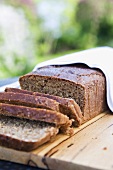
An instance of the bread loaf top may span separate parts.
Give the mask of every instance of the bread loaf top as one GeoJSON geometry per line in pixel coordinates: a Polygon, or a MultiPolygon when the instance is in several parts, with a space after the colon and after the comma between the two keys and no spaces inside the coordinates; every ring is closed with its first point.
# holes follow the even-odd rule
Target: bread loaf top
{"type": "Polygon", "coordinates": [[[87,84],[92,78],[92,76],[94,80],[95,78],[95,74],[97,79],[97,76],[103,76],[103,73],[98,69],[92,69],[85,65],[81,64],[75,64],[77,65],[59,66],[47,66],[39,68],[35,71],[27,74],[28,75],[21,76],[19,80],[21,85],[21,78],[25,76],[29,76],[28,77],[32,75],[35,76],[35,75],[51,77],[52,79],[52,77],[60,79],[64,79],[69,81],[79,83],[83,85],[87,84]]]}

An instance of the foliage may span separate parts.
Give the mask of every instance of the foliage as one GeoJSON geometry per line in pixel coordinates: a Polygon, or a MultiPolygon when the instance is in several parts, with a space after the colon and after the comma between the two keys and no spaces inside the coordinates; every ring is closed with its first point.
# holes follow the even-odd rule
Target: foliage
{"type": "MultiPolygon", "coordinates": [[[[61,0],[64,4],[65,10],[61,13],[59,23],[59,28],[55,30],[55,29],[51,30],[47,29],[44,24],[45,21],[43,17],[38,14],[37,7],[43,1],[41,0],[5,0],[6,4],[11,4],[14,8],[21,9],[24,13],[29,24],[30,33],[33,41],[34,55],[33,62],[27,60],[25,56],[19,56],[15,52],[13,55],[13,62],[14,62],[13,66],[13,70],[9,69],[5,63],[3,56],[0,56],[0,66],[3,71],[0,73],[0,77],[5,76],[15,76],[27,73],[38,63],[45,60],[55,57],[78,50],[81,50],[98,46],[109,46],[113,47],[113,0],[75,0],[61,0]]],[[[50,13],[49,17],[55,12],[56,6],[53,4],[57,1],[51,0],[46,1],[46,3],[52,3],[53,5],[49,13],[50,13]]],[[[2,44],[3,40],[2,34],[0,32],[0,45],[2,44]]],[[[58,3],[61,3],[61,1],[59,0],[58,3]]]]}
{"type": "Polygon", "coordinates": [[[62,29],[62,34],[60,38],[58,40],[58,47],[59,45],[62,50],[62,47],[66,47],[70,49],[84,49],[93,47],[106,45],[111,46],[113,47],[113,39],[112,41],[113,33],[113,1],[109,0],[99,0],[101,1],[95,0],[81,0],[77,2],[75,10],[74,10],[70,20],[71,21],[69,25],[64,25],[65,29],[62,29]]]}
{"type": "Polygon", "coordinates": [[[33,68],[35,63],[35,58],[36,54],[35,49],[33,44],[37,44],[33,42],[35,42],[35,38],[33,38],[33,36],[30,26],[31,28],[31,22],[29,21],[28,20],[23,11],[20,7],[14,7],[8,4],[8,2],[6,6],[3,2],[3,4],[0,4],[0,11],[1,9],[0,17],[0,28],[1,26],[0,33],[0,69],[1,67],[0,77],[18,76],[19,75],[24,74],[27,72],[31,71],[31,68],[33,68]]]}

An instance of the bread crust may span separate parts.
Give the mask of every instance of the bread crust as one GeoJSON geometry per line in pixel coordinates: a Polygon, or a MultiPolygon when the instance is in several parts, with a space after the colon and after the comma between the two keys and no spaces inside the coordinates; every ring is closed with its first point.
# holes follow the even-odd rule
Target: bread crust
{"type": "Polygon", "coordinates": [[[22,93],[6,92],[8,93],[2,92],[0,94],[0,101],[1,103],[5,103],[17,105],[28,106],[28,107],[41,108],[53,110],[55,111],[60,112],[60,107],[59,103],[54,100],[41,96],[30,95],[26,93],[27,94],[22,93]]]}

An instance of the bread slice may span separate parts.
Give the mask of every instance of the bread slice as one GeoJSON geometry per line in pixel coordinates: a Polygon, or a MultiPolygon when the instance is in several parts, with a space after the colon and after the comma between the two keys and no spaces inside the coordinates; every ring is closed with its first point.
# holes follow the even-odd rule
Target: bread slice
{"type": "Polygon", "coordinates": [[[92,69],[84,65],[76,64],[75,65],[59,66],[47,66],[40,68],[39,68],[34,72],[29,73],[20,77],[19,81],[21,88],[22,89],[30,91],[44,93],[48,94],[62,97],[67,98],[71,98],[75,100],[75,101],[80,107],[83,117],[83,119],[81,123],[83,123],[94,117],[107,109],[106,94],[106,82],[104,74],[99,70],[95,69],[92,69]]]}
{"type": "Polygon", "coordinates": [[[59,131],[59,128],[57,127],[53,124],[46,123],[38,121],[33,121],[25,119],[21,119],[12,117],[2,116],[1,114],[0,119],[0,145],[5,147],[12,148],[17,150],[30,151],[49,141],[54,138],[59,131]]]}
{"type": "MultiPolygon", "coordinates": [[[[52,99],[52,100],[56,101],[57,105],[59,104],[59,108],[58,110],[62,113],[68,116],[69,118],[74,120],[73,123],[74,126],[78,126],[80,125],[83,118],[83,116],[81,110],[79,106],[73,99],[65,98],[57,96],[55,96],[47,94],[36,92],[34,92],[26,90],[15,88],[7,88],[6,87],[5,92],[9,93],[13,93],[18,94],[19,97],[18,96],[17,98],[15,94],[16,99],[16,100],[20,100],[20,104],[21,103],[23,104],[22,100],[26,97],[22,97],[23,95],[22,96],[20,95],[18,93],[30,95],[45,97],[48,102],[48,99],[52,99]]],[[[2,102],[4,98],[4,102],[6,102],[6,97],[3,97],[6,96],[3,92],[3,96],[4,95],[2,98],[2,92],[0,95],[0,102],[2,102]]],[[[10,98],[10,102],[9,99],[8,101],[8,103],[12,103],[13,105],[13,103],[12,99],[14,100],[14,94],[12,98],[11,98],[10,97],[11,96],[7,95],[8,97],[7,97],[8,99],[10,98]]],[[[49,104],[49,106],[52,110],[51,104],[49,104]]],[[[27,98],[27,103],[29,103],[29,100],[27,98]]],[[[19,103],[17,102],[16,102],[17,104],[19,103]]],[[[31,104],[27,104],[29,105],[31,104]]]]}
{"type": "Polygon", "coordinates": [[[53,123],[57,125],[61,125],[61,126],[66,124],[70,124],[70,122],[71,122],[67,116],[62,114],[62,113],[50,110],[37,108],[32,108],[25,106],[15,105],[3,103],[0,103],[0,115],[10,116],[22,118],[33,120],[37,120],[50,123],[53,123]]]}
{"type": "Polygon", "coordinates": [[[37,108],[33,108],[25,106],[15,105],[3,103],[0,103],[0,115],[8,116],[27,119],[30,120],[43,121],[41,122],[53,123],[58,127],[60,128],[61,132],[71,136],[74,132],[73,128],[71,128],[72,122],[72,120],[68,120],[70,119],[65,115],[59,112],[54,111],[50,110],[37,108]]]}
{"type": "Polygon", "coordinates": [[[62,110],[61,105],[56,101],[55,100],[40,96],[31,95],[22,93],[6,92],[8,93],[2,92],[0,92],[0,102],[3,103],[7,103],[17,105],[21,105],[30,107],[41,108],[53,110],[59,112],[63,111],[62,110]]]}

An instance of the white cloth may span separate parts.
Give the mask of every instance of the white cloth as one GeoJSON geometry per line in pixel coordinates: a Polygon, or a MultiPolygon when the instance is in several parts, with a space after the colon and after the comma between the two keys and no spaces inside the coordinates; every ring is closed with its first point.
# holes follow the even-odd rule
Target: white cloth
{"type": "Polygon", "coordinates": [[[88,65],[89,67],[94,68],[98,68],[102,70],[105,75],[106,79],[107,87],[107,102],[110,109],[113,113],[113,48],[109,47],[96,47],[98,48],[94,48],[86,50],[80,52],[76,52],[71,54],[66,55],[50,60],[41,63],[35,66],[36,67],[32,70],[35,71],[37,68],[49,65],[61,65],[77,63],[84,63],[88,65]]]}

